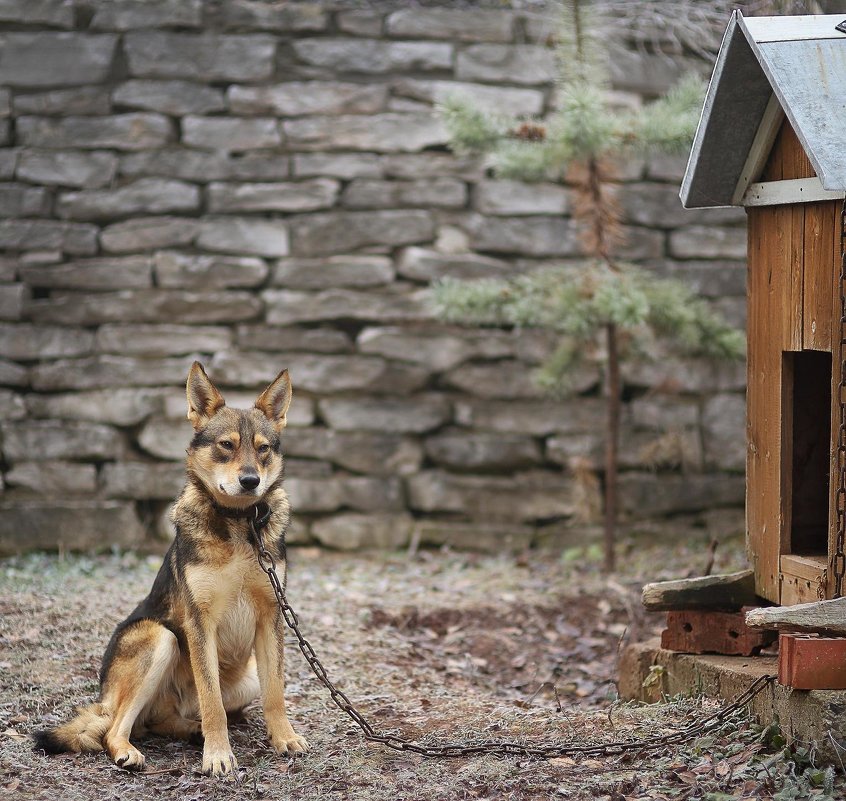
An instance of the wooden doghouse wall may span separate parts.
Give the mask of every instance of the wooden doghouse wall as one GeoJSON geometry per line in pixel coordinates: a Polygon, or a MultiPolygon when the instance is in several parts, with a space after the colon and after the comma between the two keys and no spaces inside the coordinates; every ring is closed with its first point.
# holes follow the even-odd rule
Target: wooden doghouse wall
{"type": "MultiPolygon", "coordinates": [[[[832,571],[815,567],[815,562],[789,558],[790,568],[781,565],[781,555],[789,552],[792,457],[792,421],[784,411],[791,409],[792,376],[784,375],[792,363],[783,354],[809,350],[833,352],[839,325],[839,201],[748,208],[748,335],[749,339],[747,425],[747,548],[755,569],[757,594],[779,604],[832,596],[832,571]]],[[[760,180],[765,181],[813,177],[815,173],[788,121],[784,121],[760,180]]],[[[832,480],[829,505],[829,555],[833,549],[834,525],[834,484],[832,480]]],[[[832,403],[831,475],[835,477],[834,445],[839,419],[832,403]]],[[[840,367],[836,354],[833,359],[832,395],[835,399],[840,367]]]]}

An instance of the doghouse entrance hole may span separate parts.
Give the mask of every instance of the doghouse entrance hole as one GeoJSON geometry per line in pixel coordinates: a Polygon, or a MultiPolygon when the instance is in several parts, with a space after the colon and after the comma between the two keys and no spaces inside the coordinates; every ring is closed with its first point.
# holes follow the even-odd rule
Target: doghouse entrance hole
{"type": "Polygon", "coordinates": [[[828,550],[831,420],[831,397],[832,359],[830,353],[819,351],[803,351],[787,354],[792,364],[786,378],[792,374],[791,501],[790,553],[806,555],[826,555],[828,550]]]}

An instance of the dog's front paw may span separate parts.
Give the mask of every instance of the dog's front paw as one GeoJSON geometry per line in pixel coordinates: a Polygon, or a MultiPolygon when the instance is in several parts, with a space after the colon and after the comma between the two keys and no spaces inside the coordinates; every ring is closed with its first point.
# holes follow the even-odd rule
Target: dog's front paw
{"type": "Polygon", "coordinates": [[[115,764],[127,770],[140,771],[143,769],[145,762],[145,757],[139,750],[130,745],[127,748],[118,750],[113,757],[115,764]]]}
{"type": "Polygon", "coordinates": [[[307,752],[310,748],[308,741],[303,737],[295,733],[289,723],[287,726],[269,734],[271,744],[278,754],[295,754],[307,752]]]}
{"type": "Polygon", "coordinates": [[[202,766],[203,773],[213,776],[221,776],[237,771],[238,765],[236,758],[227,744],[225,747],[215,748],[208,747],[204,748],[202,766]]]}

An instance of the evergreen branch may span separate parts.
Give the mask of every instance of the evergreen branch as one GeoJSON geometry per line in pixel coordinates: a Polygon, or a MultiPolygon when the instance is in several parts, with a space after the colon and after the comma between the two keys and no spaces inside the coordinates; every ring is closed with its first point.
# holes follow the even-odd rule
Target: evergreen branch
{"type": "Polygon", "coordinates": [[[501,120],[478,108],[461,95],[454,94],[449,96],[437,107],[445,123],[452,148],[459,154],[486,152],[496,145],[504,135],[505,127],[501,120]]]}
{"type": "Polygon", "coordinates": [[[686,152],[691,145],[698,123],[706,87],[697,75],[689,75],[685,77],[662,97],[644,108],[635,116],[630,143],[638,149],[648,151],[658,151],[672,154],[686,152]]]}

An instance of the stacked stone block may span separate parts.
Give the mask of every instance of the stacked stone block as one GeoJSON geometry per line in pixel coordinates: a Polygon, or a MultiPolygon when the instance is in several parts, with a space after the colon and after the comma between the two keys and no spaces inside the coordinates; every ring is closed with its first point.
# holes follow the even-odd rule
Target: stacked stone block
{"type": "MultiPolygon", "coordinates": [[[[0,428],[2,439],[0,550],[150,544],[167,535],[166,508],[179,489],[188,438],[183,385],[192,360],[201,359],[232,405],[248,405],[282,366],[290,369],[296,392],[284,441],[296,521],[291,539],[342,548],[403,546],[407,541],[495,549],[583,536],[598,508],[604,425],[598,368],[585,368],[576,378],[577,397],[561,401],[543,396],[530,377],[554,343],[546,333],[463,329],[434,320],[426,290],[439,277],[505,276],[581,255],[566,185],[493,180],[482,163],[450,154],[433,104],[455,92],[508,112],[539,116],[555,108],[554,59],[548,42],[556,22],[540,10],[219,0],[5,0],[0,3],[0,428]]],[[[735,526],[743,503],[743,367],[668,360],[660,353],[654,362],[627,365],[621,485],[623,513],[628,521],[660,520],[679,528],[710,522],[724,508],[735,526]]],[[[742,324],[745,236],[742,216],[732,211],[685,212],[677,200],[680,159],[625,162],[619,178],[628,238],[619,255],[690,284],[742,324]]],[[[623,48],[614,53],[615,96],[623,106],[641,103],[663,90],[690,64],[623,48]]]]}

